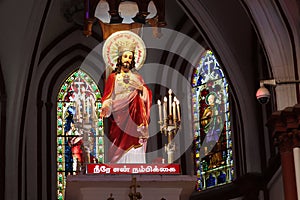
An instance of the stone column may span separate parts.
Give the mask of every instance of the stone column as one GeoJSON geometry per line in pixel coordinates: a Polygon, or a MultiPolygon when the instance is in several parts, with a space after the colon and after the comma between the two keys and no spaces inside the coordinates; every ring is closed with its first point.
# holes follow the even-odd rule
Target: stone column
{"type": "Polygon", "coordinates": [[[293,149],[299,145],[300,131],[300,104],[293,107],[284,108],[286,109],[273,113],[268,123],[269,128],[272,134],[274,141],[274,145],[278,146],[281,157],[282,174],[283,180],[285,200],[297,200],[297,190],[295,169],[293,149]]]}
{"type": "Polygon", "coordinates": [[[294,153],[294,157],[295,169],[296,177],[297,193],[298,199],[300,199],[300,148],[298,147],[297,147],[293,149],[294,153]]]}

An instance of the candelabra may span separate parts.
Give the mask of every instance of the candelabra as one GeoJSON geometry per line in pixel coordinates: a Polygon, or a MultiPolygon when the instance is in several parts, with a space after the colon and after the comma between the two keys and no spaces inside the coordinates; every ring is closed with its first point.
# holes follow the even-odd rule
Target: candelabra
{"type": "Polygon", "coordinates": [[[180,112],[180,105],[179,101],[174,94],[172,96],[172,91],[173,90],[169,89],[168,93],[169,95],[167,99],[166,95],[163,100],[163,104],[160,100],[157,101],[159,112],[159,117],[160,131],[168,138],[167,143],[166,145],[165,143],[165,150],[167,154],[167,162],[169,163],[173,163],[174,159],[175,150],[176,145],[173,139],[176,134],[180,124],[181,119],[180,112]]]}

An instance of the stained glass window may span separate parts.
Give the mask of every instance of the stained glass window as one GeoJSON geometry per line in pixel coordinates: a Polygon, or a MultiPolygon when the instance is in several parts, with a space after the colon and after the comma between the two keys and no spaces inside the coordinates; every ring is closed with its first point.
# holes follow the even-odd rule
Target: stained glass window
{"type": "Polygon", "coordinates": [[[102,118],[99,118],[99,111],[101,107],[100,99],[102,98],[98,87],[91,77],[81,70],[78,70],[71,74],[62,84],[57,97],[57,199],[62,200],[64,199],[64,195],[67,175],[75,175],[83,172],[85,164],[90,163],[104,163],[104,131],[102,118]]]}
{"type": "Polygon", "coordinates": [[[197,184],[197,190],[203,190],[225,184],[230,183],[233,179],[234,171],[233,164],[232,145],[230,121],[230,117],[228,97],[228,84],[222,70],[213,53],[208,50],[203,55],[198,65],[193,74],[192,81],[192,94],[194,133],[195,157],[195,168],[198,179],[197,184]]]}

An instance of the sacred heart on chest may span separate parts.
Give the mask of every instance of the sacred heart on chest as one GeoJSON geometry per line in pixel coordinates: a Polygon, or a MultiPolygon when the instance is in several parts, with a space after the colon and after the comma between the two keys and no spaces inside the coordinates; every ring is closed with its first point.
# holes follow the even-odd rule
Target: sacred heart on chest
{"type": "Polygon", "coordinates": [[[130,80],[130,79],[129,75],[125,74],[127,75],[123,75],[123,82],[126,84],[128,84],[130,80]]]}

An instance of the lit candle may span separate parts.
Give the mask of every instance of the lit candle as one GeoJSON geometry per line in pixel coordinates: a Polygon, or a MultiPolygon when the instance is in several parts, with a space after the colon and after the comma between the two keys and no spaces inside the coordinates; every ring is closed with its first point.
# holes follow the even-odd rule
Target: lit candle
{"type": "Polygon", "coordinates": [[[176,122],[176,105],[175,100],[172,104],[173,110],[173,119],[175,125],[176,122]]]}
{"type": "Polygon", "coordinates": [[[180,100],[176,99],[177,110],[178,120],[179,122],[181,119],[180,112],[179,101],[180,100]]]}
{"type": "Polygon", "coordinates": [[[91,110],[91,116],[92,120],[95,120],[95,114],[96,116],[95,109],[95,105],[92,98],[90,98],[91,110]]]}
{"type": "Polygon", "coordinates": [[[170,88],[168,92],[169,94],[169,115],[172,115],[172,91],[170,88]]]}
{"type": "Polygon", "coordinates": [[[77,101],[75,101],[74,104],[76,111],[75,112],[75,116],[77,120],[80,113],[79,112],[77,101]]]}
{"type": "Polygon", "coordinates": [[[164,115],[164,121],[166,124],[167,118],[168,120],[167,113],[167,97],[164,97],[163,111],[164,115]]]}
{"type": "Polygon", "coordinates": [[[90,116],[90,105],[89,96],[86,101],[86,106],[87,118],[91,117],[90,116]]]}
{"type": "Polygon", "coordinates": [[[79,99],[76,103],[77,117],[78,122],[81,116],[81,110],[80,109],[81,105],[81,101],[79,99]]]}
{"type": "MultiPolygon", "coordinates": [[[[178,101],[175,95],[173,101],[174,103],[175,101],[175,107],[177,102],[178,101]]],[[[177,115],[177,112],[176,113],[177,115]]]]}
{"type": "Polygon", "coordinates": [[[81,104],[82,102],[82,109],[83,107],[82,114],[84,116],[86,112],[86,105],[84,100],[82,100],[81,104]]]}
{"type": "Polygon", "coordinates": [[[161,101],[159,100],[157,100],[158,107],[159,111],[159,122],[162,122],[162,110],[160,109],[162,109],[161,105],[161,101]]]}

